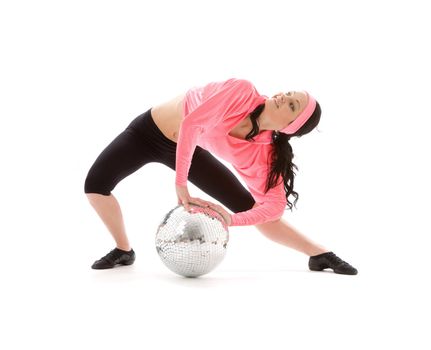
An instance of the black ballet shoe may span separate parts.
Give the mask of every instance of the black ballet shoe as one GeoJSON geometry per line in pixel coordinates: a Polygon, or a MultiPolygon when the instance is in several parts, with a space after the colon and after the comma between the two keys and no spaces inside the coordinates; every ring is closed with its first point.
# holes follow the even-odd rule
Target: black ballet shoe
{"type": "Polygon", "coordinates": [[[315,256],[311,256],[309,260],[309,269],[313,271],[321,271],[327,268],[331,268],[334,272],[338,274],[355,275],[358,273],[357,269],[341,259],[336,255],[332,252],[327,252],[315,256]]]}
{"type": "Polygon", "coordinates": [[[126,251],[116,248],[115,248],[99,260],[95,261],[91,267],[93,269],[108,269],[113,268],[117,265],[132,265],[135,260],[135,253],[132,248],[130,251],[126,251]]]}

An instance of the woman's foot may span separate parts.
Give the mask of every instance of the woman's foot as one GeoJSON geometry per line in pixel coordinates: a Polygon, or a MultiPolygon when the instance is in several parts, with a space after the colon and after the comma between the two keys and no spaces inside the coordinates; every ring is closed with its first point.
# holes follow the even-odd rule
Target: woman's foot
{"type": "Polygon", "coordinates": [[[309,260],[309,269],[313,271],[321,271],[327,268],[331,268],[335,273],[340,274],[355,275],[359,272],[355,268],[346,262],[341,259],[336,255],[332,252],[327,252],[322,254],[311,256],[309,260]]]}
{"type": "Polygon", "coordinates": [[[92,269],[108,269],[113,268],[117,265],[130,265],[134,263],[135,259],[135,253],[132,248],[129,252],[118,248],[115,248],[99,260],[95,261],[93,265],[92,264],[92,269]]]}

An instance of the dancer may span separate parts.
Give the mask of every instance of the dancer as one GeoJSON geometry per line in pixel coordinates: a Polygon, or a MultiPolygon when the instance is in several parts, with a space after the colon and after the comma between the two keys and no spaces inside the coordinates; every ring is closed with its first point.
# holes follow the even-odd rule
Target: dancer
{"type": "Polygon", "coordinates": [[[332,252],[308,238],[290,226],[282,216],[287,206],[291,211],[300,196],[294,190],[295,165],[292,161],[294,156],[289,140],[293,137],[301,137],[315,128],[320,121],[321,111],[319,103],[307,91],[293,91],[286,93],[279,92],[271,98],[260,94],[249,80],[232,78],[225,81],[211,82],[203,86],[190,88],[187,92],[148,110],[134,119],[100,154],[90,169],[86,178],[84,189],[89,201],[112,235],[116,243],[116,247],[92,265],[92,269],[104,269],[133,264],[136,256],[128,240],[120,206],[112,191],[120,181],[151,161],[161,163],[176,171],[175,186],[178,202],[188,210],[190,202],[214,208],[222,214],[229,226],[253,225],[269,239],[297,250],[309,256],[309,270],[320,271],[330,267],[335,273],[357,275],[357,270],[332,252]],[[188,180],[222,205],[191,196],[188,190],[188,180]],[[213,156],[214,155],[230,163],[246,183],[248,191],[232,172],[213,156]],[[292,204],[290,197],[295,199],[292,204]]]}

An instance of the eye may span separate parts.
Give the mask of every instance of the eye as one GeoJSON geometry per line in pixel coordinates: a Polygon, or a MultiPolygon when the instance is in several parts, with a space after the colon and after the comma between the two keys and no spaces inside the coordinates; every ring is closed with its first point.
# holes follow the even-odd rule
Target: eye
{"type": "Polygon", "coordinates": [[[293,103],[291,102],[290,104],[292,111],[295,111],[295,107],[293,103]]]}

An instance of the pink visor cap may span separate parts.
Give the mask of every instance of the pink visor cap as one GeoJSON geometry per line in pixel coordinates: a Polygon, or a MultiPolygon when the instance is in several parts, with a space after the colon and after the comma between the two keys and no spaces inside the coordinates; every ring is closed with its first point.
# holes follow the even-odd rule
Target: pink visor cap
{"type": "Polygon", "coordinates": [[[310,117],[313,113],[316,107],[316,101],[312,96],[307,93],[309,92],[304,91],[308,97],[308,101],[307,105],[301,113],[302,114],[298,115],[296,119],[285,128],[279,131],[287,134],[293,134],[297,132],[305,123],[310,117]]]}

